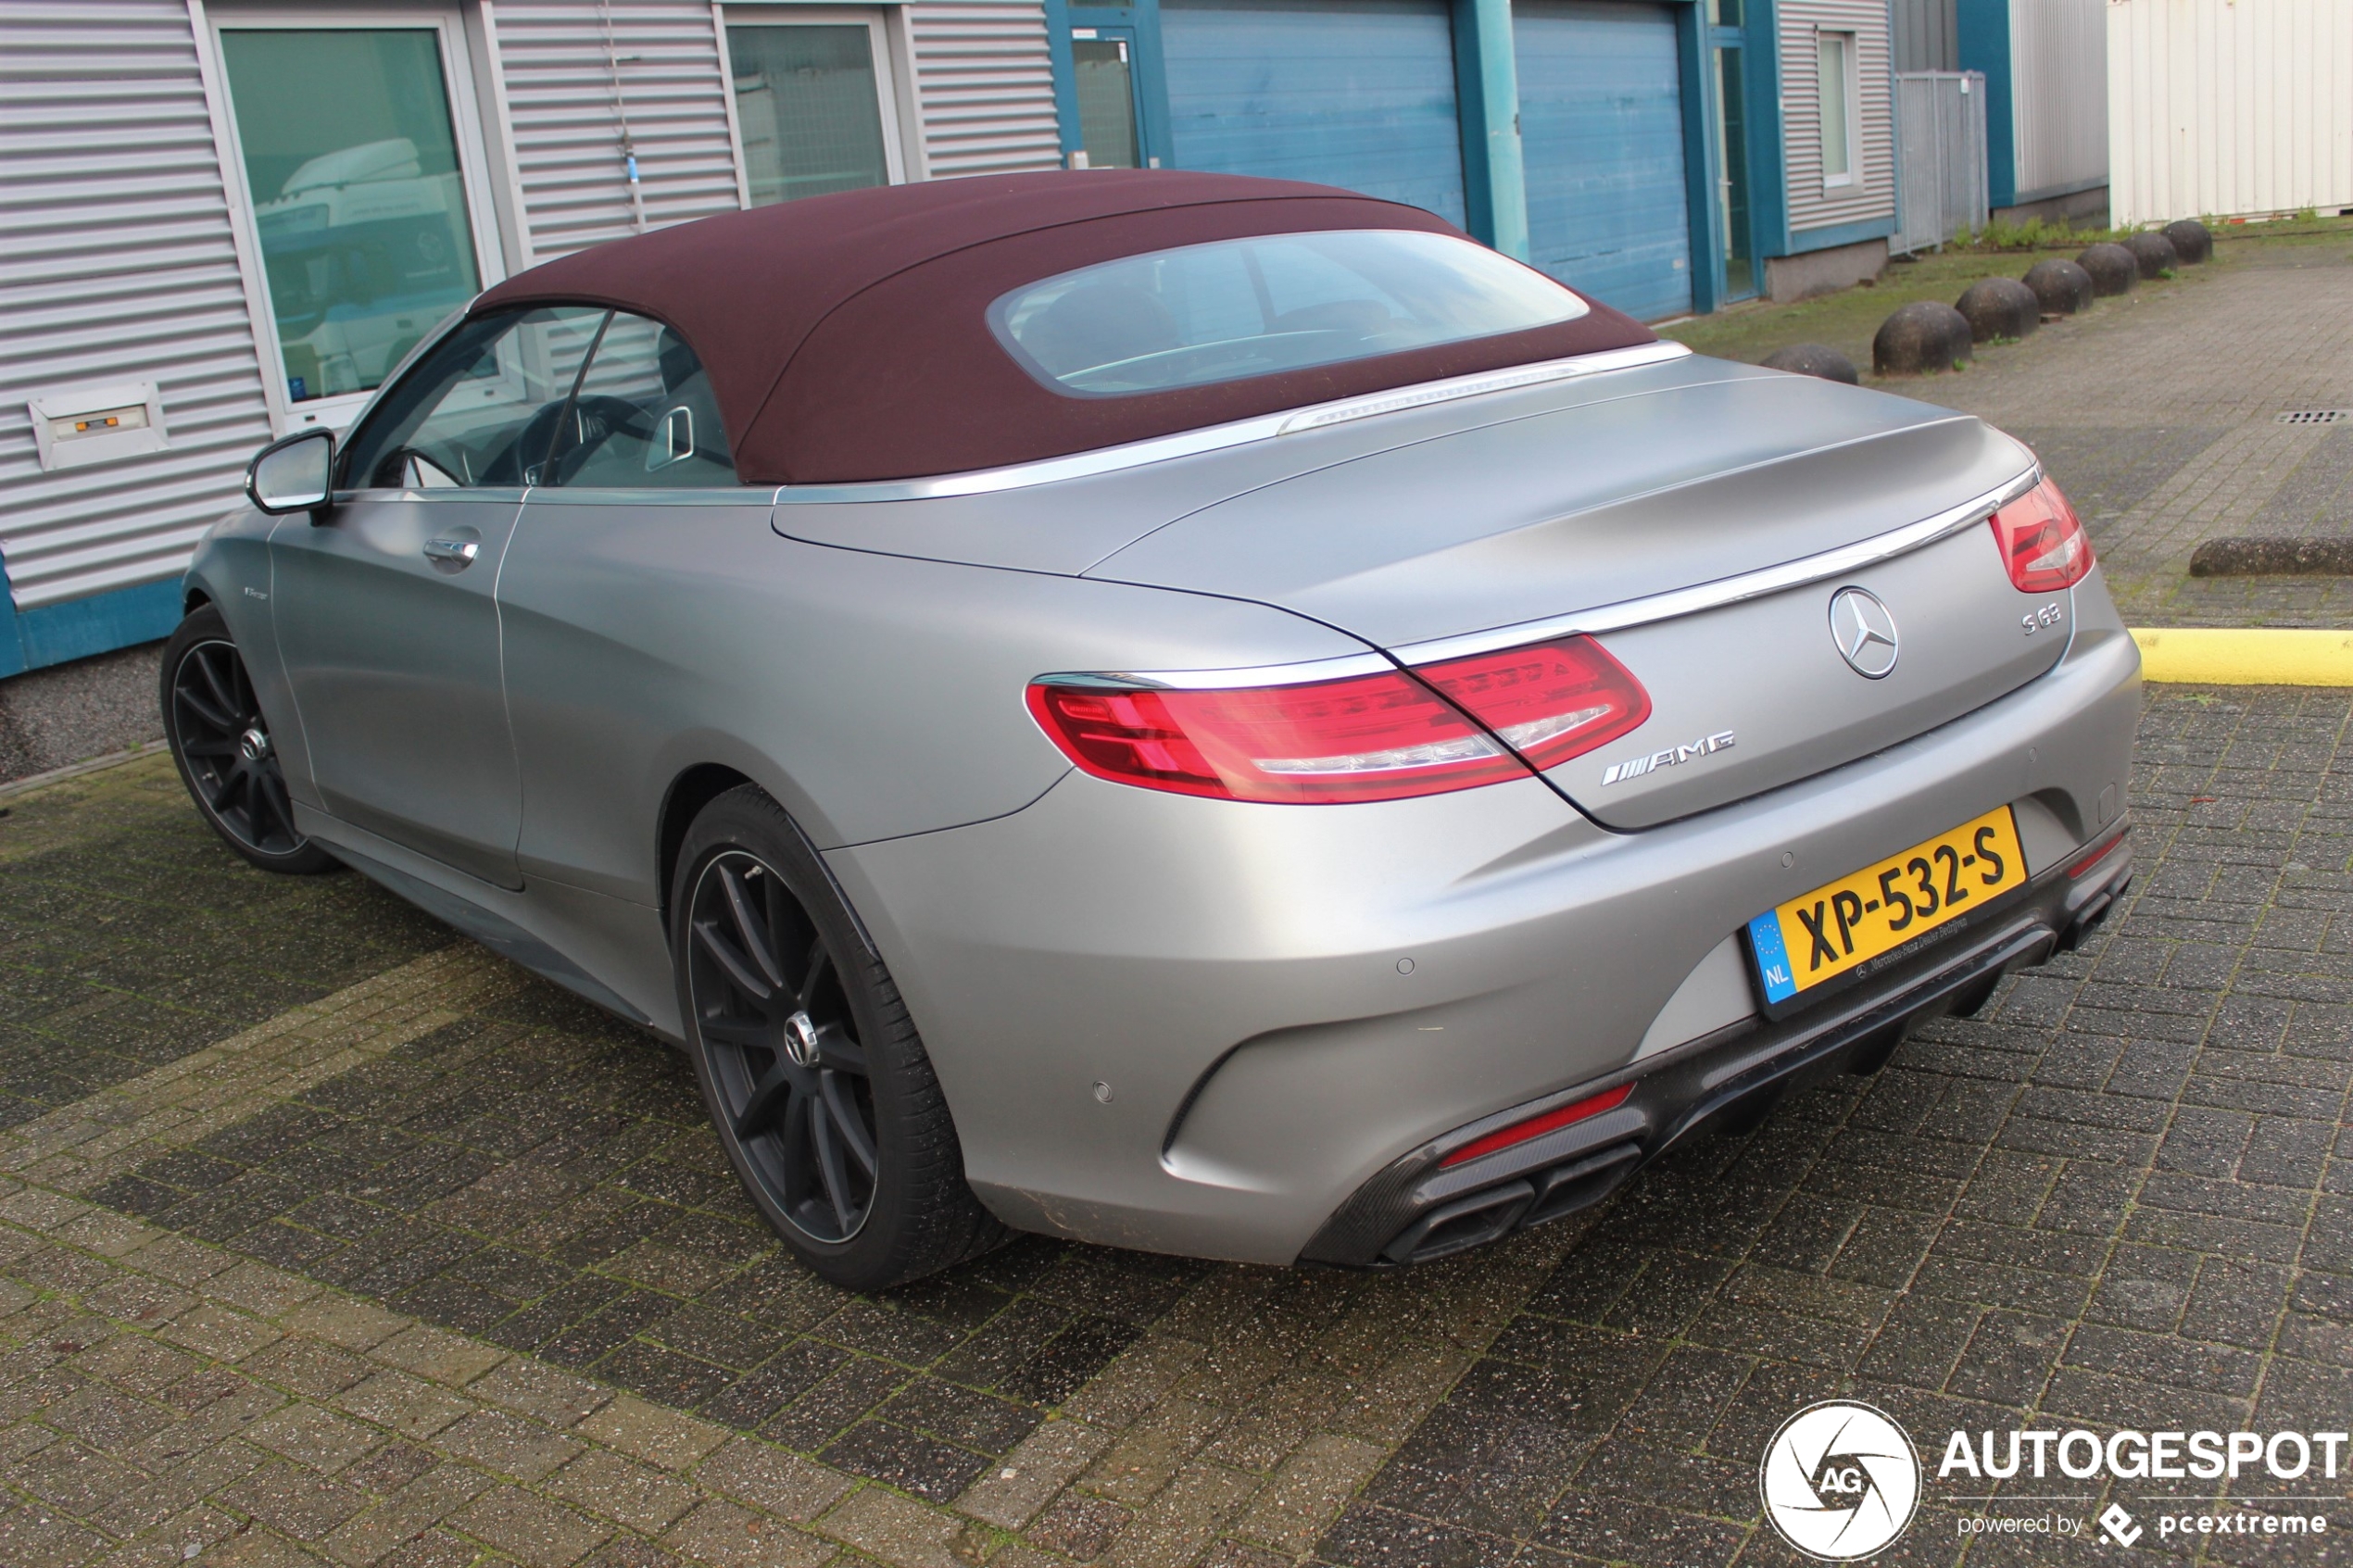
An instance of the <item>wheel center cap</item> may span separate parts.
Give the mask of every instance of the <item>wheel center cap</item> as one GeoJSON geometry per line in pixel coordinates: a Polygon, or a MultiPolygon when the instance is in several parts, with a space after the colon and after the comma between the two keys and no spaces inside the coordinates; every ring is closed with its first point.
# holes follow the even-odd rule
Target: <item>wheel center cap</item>
{"type": "Polygon", "coordinates": [[[821,1060],[818,1029],[805,1011],[796,1010],[784,1022],[784,1046],[786,1055],[795,1064],[803,1068],[815,1068],[821,1060]]]}
{"type": "Polygon", "coordinates": [[[267,733],[257,726],[245,731],[238,742],[240,755],[248,761],[257,763],[264,760],[271,755],[271,746],[267,733]]]}

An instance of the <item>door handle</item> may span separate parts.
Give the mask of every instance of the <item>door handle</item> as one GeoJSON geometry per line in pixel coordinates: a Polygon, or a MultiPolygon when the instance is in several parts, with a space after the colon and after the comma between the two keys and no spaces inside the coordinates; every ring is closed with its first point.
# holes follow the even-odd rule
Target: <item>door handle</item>
{"type": "Polygon", "coordinates": [[[461,571],[474,562],[480,550],[480,540],[451,537],[436,537],[427,541],[422,547],[422,555],[437,567],[449,571],[461,571]]]}

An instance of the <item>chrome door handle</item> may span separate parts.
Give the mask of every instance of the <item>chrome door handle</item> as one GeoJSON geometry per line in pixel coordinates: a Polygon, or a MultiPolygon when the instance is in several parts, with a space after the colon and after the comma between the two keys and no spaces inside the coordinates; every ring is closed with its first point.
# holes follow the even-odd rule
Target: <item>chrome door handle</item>
{"type": "Polygon", "coordinates": [[[473,563],[479,553],[480,544],[478,540],[452,538],[432,538],[422,547],[422,555],[436,565],[451,570],[460,570],[473,563]]]}

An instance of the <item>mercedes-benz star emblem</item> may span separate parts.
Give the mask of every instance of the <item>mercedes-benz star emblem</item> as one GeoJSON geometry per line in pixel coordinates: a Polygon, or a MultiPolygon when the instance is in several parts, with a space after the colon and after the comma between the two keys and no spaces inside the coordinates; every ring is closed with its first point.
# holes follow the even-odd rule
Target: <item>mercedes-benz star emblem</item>
{"type": "Polygon", "coordinates": [[[1898,633],[1892,613],[1875,595],[1857,586],[1840,589],[1830,603],[1830,627],[1842,657],[1859,675],[1874,680],[1885,677],[1895,668],[1898,656],[1898,633]]]}

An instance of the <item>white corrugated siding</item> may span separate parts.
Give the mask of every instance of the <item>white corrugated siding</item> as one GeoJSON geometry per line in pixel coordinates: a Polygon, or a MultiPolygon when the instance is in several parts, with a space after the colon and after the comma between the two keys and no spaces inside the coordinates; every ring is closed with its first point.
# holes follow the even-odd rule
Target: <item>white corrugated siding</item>
{"type": "Polygon", "coordinates": [[[2010,0],[2011,90],[2016,201],[2026,202],[2105,183],[2108,174],[2107,0],[2010,0]]]}
{"type": "Polygon", "coordinates": [[[636,232],[622,145],[622,106],[638,157],[646,226],[650,229],[738,207],[738,195],[714,11],[707,0],[618,0],[603,10],[592,0],[495,0],[488,6],[511,123],[510,136],[527,256],[515,260],[516,269],[636,232]],[[610,57],[604,23],[609,14],[613,36],[610,57]]]}
{"type": "Polygon", "coordinates": [[[1895,160],[1888,7],[1883,0],[1786,0],[1778,12],[1782,87],[1782,111],[1788,222],[1793,236],[1809,230],[1894,217],[1895,209],[1895,160]],[[1860,119],[1856,131],[1859,179],[1854,184],[1826,187],[1823,183],[1818,96],[1817,33],[1825,31],[1855,33],[1860,119]]]}
{"type": "Polygon", "coordinates": [[[908,6],[925,159],[933,178],[1054,169],[1062,157],[1043,6],[1037,2],[937,2],[908,6]]]}
{"type": "Polygon", "coordinates": [[[2112,0],[2107,9],[2111,212],[2120,225],[2208,215],[2232,216],[2353,206],[2353,2],[2331,0],[2112,0]]]}
{"type": "Polygon", "coordinates": [[[171,576],[182,571],[202,529],[235,502],[242,467],[271,433],[189,15],[183,0],[109,0],[104,5],[10,0],[0,10],[0,544],[17,607],[26,608],[171,576]],[[26,400],[76,387],[146,379],[159,383],[170,449],[87,467],[43,472],[38,466],[26,400]]]}

